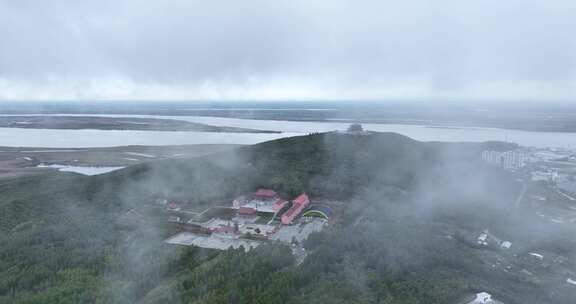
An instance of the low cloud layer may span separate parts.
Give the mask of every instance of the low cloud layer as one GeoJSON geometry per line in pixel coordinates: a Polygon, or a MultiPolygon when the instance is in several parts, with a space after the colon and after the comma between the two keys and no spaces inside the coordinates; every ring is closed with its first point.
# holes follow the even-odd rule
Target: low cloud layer
{"type": "Polygon", "coordinates": [[[576,2],[569,0],[546,1],[534,0],[512,0],[503,2],[494,0],[447,1],[413,0],[406,1],[294,0],[268,1],[264,0],[226,1],[167,0],[163,1],[109,0],[89,1],[58,0],[0,0],[0,99],[352,99],[423,98],[439,99],[570,100],[576,96],[576,39],[572,30],[576,27],[576,2]]]}

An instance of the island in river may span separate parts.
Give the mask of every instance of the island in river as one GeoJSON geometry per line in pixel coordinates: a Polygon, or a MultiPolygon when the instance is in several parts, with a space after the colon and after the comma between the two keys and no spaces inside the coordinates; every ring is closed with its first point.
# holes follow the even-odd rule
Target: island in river
{"type": "Polygon", "coordinates": [[[79,116],[69,117],[60,117],[37,115],[32,116],[0,116],[0,127],[5,128],[53,129],[87,129],[110,130],[131,130],[154,131],[183,131],[206,132],[257,133],[282,133],[278,131],[263,130],[222,126],[217,126],[174,119],[142,118],[108,117],[79,116]]]}

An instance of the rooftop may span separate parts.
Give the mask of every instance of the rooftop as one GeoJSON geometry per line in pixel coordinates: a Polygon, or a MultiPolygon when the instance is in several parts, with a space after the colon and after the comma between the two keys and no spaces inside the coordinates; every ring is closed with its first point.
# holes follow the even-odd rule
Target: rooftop
{"type": "Polygon", "coordinates": [[[274,191],[269,189],[258,189],[254,194],[255,196],[268,197],[274,197],[278,194],[274,191]]]}
{"type": "Polygon", "coordinates": [[[309,198],[306,193],[302,193],[302,194],[298,196],[298,197],[293,200],[293,203],[298,204],[305,204],[309,202],[309,198]]]}

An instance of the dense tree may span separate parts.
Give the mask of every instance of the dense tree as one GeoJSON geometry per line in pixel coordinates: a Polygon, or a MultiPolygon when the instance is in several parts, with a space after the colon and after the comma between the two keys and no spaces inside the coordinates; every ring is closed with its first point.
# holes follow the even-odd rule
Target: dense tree
{"type": "MultiPolygon", "coordinates": [[[[446,238],[444,228],[448,225],[476,229],[488,224],[503,234],[515,235],[498,210],[491,209],[491,200],[509,201],[518,188],[510,176],[484,167],[472,161],[473,167],[455,166],[453,155],[478,159],[482,145],[451,145],[417,142],[395,134],[378,134],[367,136],[346,136],[334,134],[316,134],[308,136],[283,139],[194,159],[153,162],[94,177],[62,173],[0,181],[0,303],[329,303],[378,303],[397,304],[420,303],[451,303],[463,294],[480,289],[495,290],[510,303],[515,303],[511,290],[536,303],[548,303],[553,295],[542,293],[543,287],[530,282],[505,280],[494,272],[487,271],[474,250],[446,238]],[[167,246],[162,241],[172,230],[166,225],[164,215],[154,203],[155,197],[168,196],[186,200],[191,208],[204,209],[261,186],[275,188],[288,198],[307,190],[313,197],[334,198],[346,201],[329,229],[312,235],[304,244],[309,256],[297,267],[288,246],[271,244],[246,252],[239,250],[216,251],[190,247],[167,246]],[[464,186],[468,183],[489,186],[491,196],[463,190],[485,191],[464,186]],[[459,207],[480,197],[481,210],[459,207]],[[422,195],[423,189],[434,189],[434,195],[422,195]],[[444,204],[430,209],[437,201],[444,204]]],[[[556,250],[566,253],[572,249],[565,246],[556,250]]]]}

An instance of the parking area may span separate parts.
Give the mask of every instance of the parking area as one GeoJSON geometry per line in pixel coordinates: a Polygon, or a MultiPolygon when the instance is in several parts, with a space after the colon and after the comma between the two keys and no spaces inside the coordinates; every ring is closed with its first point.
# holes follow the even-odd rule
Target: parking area
{"type": "Polygon", "coordinates": [[[277,233],[271,235],[270,239],[279,241],[289,243],[294,239],[300,243],[304,241],[312,232],[318,232],[322,230],[327,221],[323,219],[319,218],[313,218],[309,219],[301,219],[301,222],[293,225],[287,226],[281,226],[277,233]]]}
{"type": "Polygon", "coordinates": [[[235,249],[240,248],[242,245],[247,252],[263,243],[261,242],[253,240],[241,239],[233,237],[228,237],[224,235],[213,234],[209,236],[200,235],[188,232],[182,232],[175,235],[165,241],[166,243],[179,245],[190,246],[192,245],[204,248],[223,250],[226,250],[231,247],[235,249]]]}

